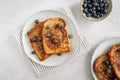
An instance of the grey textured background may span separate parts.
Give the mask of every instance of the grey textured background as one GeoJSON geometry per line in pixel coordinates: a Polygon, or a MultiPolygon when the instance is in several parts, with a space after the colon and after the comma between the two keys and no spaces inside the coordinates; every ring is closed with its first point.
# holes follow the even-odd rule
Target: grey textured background
{"type": "Polygon", "coordinates": [[[0,80],[39,80],[39,79],[36,75],[36,74],[33,70],[30,64],[27,64],[23,57],[20,53],[19,49],[17,46],[17,45],[13,39],[12,35],[18,28],[22,26],[27,19],[33,14],[38,11],[46,9],[50,9],[59,7],[63,5],[65,6],[69,6],[71,9],[79,26],[79,31],[83,32],[86,36],[88,40],[88,41],[92,47],[92,49],[88,54],[87,56],[79,56],[81,57],[75,60],[80,62],[75,65],[69,66],[64,68],[63,71],[54,73],[55,72],[48,73],[47,75],[43,75],[43,76],[45,79],[43,80],[67,80],[65,79],[72,80],[93,80],[90,70],[90,62],[93,51],[100,42],[106,39],[113,37],[119,37],[120,35],[120,4],[120,0],[112,0],[113,4],[113,8],[111,13],[105,20],[98,22],[92,22],[85,19],[83,17],[80,12],[80,0],[64,0],[63,3],[65,4],[62,4],[61,0],[0,0],[0,45],[0,80]],[[76,67],[77,68],[72,68],[72,66],[76,67]],[[67,73],[65,74],[64,74],[64,70],[67,73]]]}

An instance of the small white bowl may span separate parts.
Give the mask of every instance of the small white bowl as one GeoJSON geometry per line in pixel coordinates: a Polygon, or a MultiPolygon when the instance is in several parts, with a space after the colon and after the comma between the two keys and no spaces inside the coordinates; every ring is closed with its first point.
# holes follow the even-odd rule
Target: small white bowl
{"type": "Polygon", "coordinates": [[[83,11],[83,9],[82,5],[83,5],[85,0],[81,0],[81,5],[80,6],[82,15],[87,19],[91,21],[100,21],[104,19],[109,15],[112,10],[112,1],[110,0],[105,0],[108,4],[109,5],[107,9],[108,11],[108,13],[101,17],[100,18],[88,17],[86,15],[83,11]]]}

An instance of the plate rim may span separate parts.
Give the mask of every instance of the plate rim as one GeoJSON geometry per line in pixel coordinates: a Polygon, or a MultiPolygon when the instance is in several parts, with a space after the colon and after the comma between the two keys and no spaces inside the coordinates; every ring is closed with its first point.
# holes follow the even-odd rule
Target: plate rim
{"type": "MultiPolygon", "coordinates": [[[[93,67],[93,65],[95,61],[93,61],[94,58],[93,57],[98,48],[103,44],[104,44],[108,41],[115,39],[120,39],[120,37],[114,37],[107,39],[98,44],[98,45],[93,52],[91,60],[91,65],[90,66],[91,68],[91,72],[94,79],[97,80],[99,79],[98,78],[94,72],[93,67]],[[97,79],[96,79],[96,78],[97,78],[97,79]]],[[[102,54],[101,53],[101,55],[102,55],[102,54]]]]}
{"type": "Polygon", "coordinates": [[[56,10],[42,10],[37,12],[36,12],[32,14],[33,15],[29,17],[26,21],[23,28],[22,34],[22,41],[23,47],[25,54],[28,58],[34,62],[43,66],[53,67],[62,65],[63,64],[69,61],[69,60],[77,48],[79,46],[77,45],[74,51],[71,56],[68,57],[68,59],[59,64],[53,65],[42,64],[33,59],[30,59],[32,58],[28,56],[26,50],[25,51],[24,40],[23,41],[24,36],[23,35],[24,35],[24,31],[25,27],[30,19],[33,18],[36,14],[40,14],[39,13],[48,11],[57,13],[58,14],[62,15],[68,19],[69,19],[70,23],[71,21],[75,27],[74,26],[76,33],[76,38],[77,36],[76,44],[80,42],[77,40],[79,40],[78,36],[79,38],[78,32],[76,27],[77,27],[72,19],[72,17],[71,19],[68,15],[67,17],[67,14],[62,13],[56,10]]]}

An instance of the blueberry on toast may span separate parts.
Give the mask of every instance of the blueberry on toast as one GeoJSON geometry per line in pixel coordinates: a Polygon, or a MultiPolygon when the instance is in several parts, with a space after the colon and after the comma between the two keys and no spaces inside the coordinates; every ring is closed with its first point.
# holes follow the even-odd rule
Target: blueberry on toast
{"type": "Polygon", "coordinates": [[[110,63],[109,58],[107,54],[103,54],[105,55],[102,55],[96,59],[96,60],[93,67],[94,68],[94,72],[95,72],[99,80],[115,80],[113,79],[117,80],[116,79],[118,80],[118,78],[116,78],[116,76],[112,67],[110,63]]]}

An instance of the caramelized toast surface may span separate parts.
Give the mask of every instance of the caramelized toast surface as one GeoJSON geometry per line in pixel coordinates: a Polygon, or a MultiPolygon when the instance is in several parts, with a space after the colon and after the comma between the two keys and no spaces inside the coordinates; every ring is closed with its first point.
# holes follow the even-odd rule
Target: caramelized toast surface
{"type": "Polygon", "coordinates": [[[119,44],[115,44],[111,49],[109,53],[110,60],[111,64],[112,65],[115,72],[119,79],[120,77],[120,42],[119,44]]]}
{"type": "Polygon", "coordinates": [[[40,60],[42,61],[46,59],[50,56],[52,56],[50,54],[46,54],[46,53],[43,47],[42,38],[41,34],[43,26],[43,22],[39,22],[39,23],[34,25],[27,33],[28,36],[30,40],[30,43],[32,47],[35,52],[35,53],[39,59],[40,60]]]}
{"type": "Polygon", "coordinates": [[[42,31],[44,32],[42,32],[43,42],[44,48],[47,54],[63,53],[70,52],[71,48],[70,47],[70,42],[68,37],[68,33],[66,29],[66,24],[64,20],[58,17],[59,18],[50,18],[45,21],[44,20],[44,25],[42,26],[44,26],[42,31]]]}
{"type": "MultiPolygon", "coordinates": [[[[114,71],[110,63],[109,58],[107,54],[103,54],[105,55],[102,55],[96,59],[96,60],[93,67],[94,71],[96,74],[99,80],[114,80],[114,78],[116,77],[114,71]]],[[[116,78],[116,79],[115,80],[117,79],[117,80],[120,80],[118,79],[116,78]]]]}

